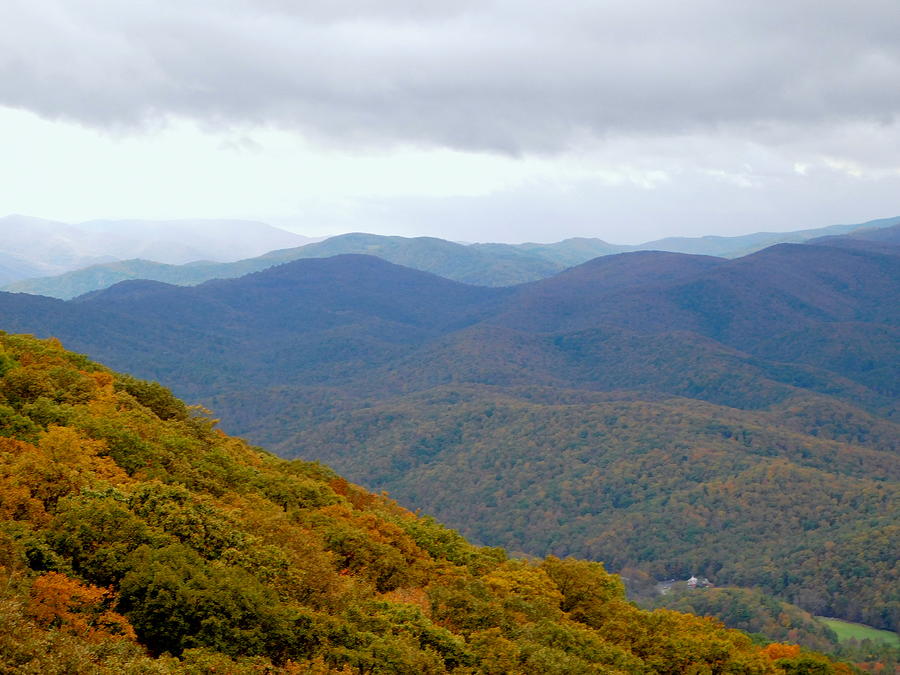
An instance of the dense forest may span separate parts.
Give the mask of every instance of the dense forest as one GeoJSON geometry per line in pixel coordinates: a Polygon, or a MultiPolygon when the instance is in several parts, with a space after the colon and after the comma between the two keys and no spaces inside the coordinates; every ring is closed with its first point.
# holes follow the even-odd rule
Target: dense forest
{"type": "Polygon", "coordinates": [[[282,460],[220,432],[204,413],[187,407],[160,385],[121,375],[62,349],[58,341],[2,334],[0,343],[0,666],[6,672],[128,672],[461,673],[847,673],[851,670],[818,654],[775,642],[764,647],[712,620],[666,610],[643,611],[626,601],[622,582],[598,563],[550,557],[534,562],[511,558],[499,548],[476,548],[432,519],[415,515],[386,498],[354,486],[318,463],[282,460]]]}
{"type": "Polygon", "coordinates": [[[173,387],[183,397],[206,404],[223,416],[223,426],[286,457],[325,461],[348,478],[437,517],[475,541],[541,557],[548,554],[603,560],[611,571],[634,569],[659,579],[701,573],[720,585],[753,586],[812,612],[895,630],[900,620],[900,530],[897,404],[900,378],[900,249],[890,243],[845,241],[824,245],[779,245],[737,260],[645,251],[598,258],[546,280],[503,289],[468,286],[362,255],[297,261],[243,277],[183,289],[154,282],[127,282],[70,303],[19,294],[0,294],[0,312],[8,329],[58,337],[73,348],[173,387]]]}
{"type": "Polygon", "coordinates": [[[749,414],[689,401],[631,402],[596,400],[550,406],[485,392],[481,388],[449,388],[366,408],[299,436],[281,447],[307,457],[314,452],[333,465],[430,512],[439,512],[468,536],[516,549],[604,559],[612,568],[639,567],[659,579],[699,574],[745,586],[757,586],[819,614],[841,616],[875,625],[893,626],[899,614],[896,550],[900,550],[896,480],[900,467],[895,454],[778,429],[766,423],[770,413],[749,414]]]}

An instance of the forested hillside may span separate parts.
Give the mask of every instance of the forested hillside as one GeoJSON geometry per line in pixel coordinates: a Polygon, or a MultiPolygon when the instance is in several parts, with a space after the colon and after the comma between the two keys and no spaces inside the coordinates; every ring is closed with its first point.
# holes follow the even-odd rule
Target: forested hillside
{"type": "Polygon", "coordinates": [[[535,563],[510,558],[500,549],[475,547],[430,518],[414,515],[383,496],[365,492],[318,463],[282,460],[218,431],[206,416],[185,406],[161,386],[116,373],[62,349],[58,341],[1,334],[0,349],[0,670],[21,673],[219,672],[242,673],[637,673],[850,673],[849,668],[786,644],[755,645],[749,638],[714,621],[666,610],[643,612],[625,600],[622,582],[597,563],[549,557],[535,563]]]}
{"type": "MultiPolygon", "coordinates": [[[[447,387],[353,411],[275,446],[282,452],[318,457],[429,512],[439,513],[469,536],[519,550],[583,556],[605,561],[614,570],[637,566],[659,579],[700,574],[730,583],[763,588],[816,613],[848,617],[874,625],[893,625],[897,610],[898,490],[900,467],[895,451],[823,439],[784,429],[771,413],[750,414],[677,398],[659,402],[608,400],[599,395],[563,404],[527,400],[474,387],[447,387]]],[[[895,434],[883,438],[896,443],[895,434]]]]}
{"type": "Polygon", "coordinates": [[[716,583],[755,586],[810,611],[895,629],[900,619],[900,532],[897,399],[900,376],[900,255],[889,243],[877,249],[839,246],[779,245],[736,260],[655,252],[623,254],[596,259],[550,279],[504,289],[468,286],[362,255],[298,261],[245,277],[182,288],[147,282],[128,282],[72,303],[2,293],[0,311],[7,329],[60,337],[79,350],[163,383],[221,413],[226,427],[289,457],[325,460],[349,478],[437,516],[476,541],[538,555],[577,555],[605,561],[613,571],[633,568],[660,578],[701,572],[716,583]]]}

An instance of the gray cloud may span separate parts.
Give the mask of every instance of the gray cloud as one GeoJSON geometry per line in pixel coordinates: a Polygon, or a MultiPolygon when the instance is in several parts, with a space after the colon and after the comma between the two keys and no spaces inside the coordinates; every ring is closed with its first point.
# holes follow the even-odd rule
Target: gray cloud
{"type": "Polygon", "coordinates": [[[838,142],[846,125],[888,128],[895,140],[900,100],[900,16],[896,0],[797,0],[781,3],[705,0],[620,0],[602,3],[572,0],[559,6],[535,0],[357,0],[189,0],[178,2],[75,0],[13,0],[0,23],[0,104],[97,127],[127,129],[163,123],[168,116],[188,117],[210,125],[271,124],[332,142],[376,145],[402,143],[508,153],[558,152],[614,136],[656,137],[725,132],[769,145],[827,136],[848,152],[852,142],[838,142]]]}

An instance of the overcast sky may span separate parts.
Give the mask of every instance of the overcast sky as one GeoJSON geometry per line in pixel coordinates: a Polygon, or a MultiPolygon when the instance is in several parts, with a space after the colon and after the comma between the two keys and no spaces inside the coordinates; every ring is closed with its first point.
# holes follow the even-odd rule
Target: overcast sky
{"type": "Polygon", "coordinates": [[[900,214],[900,4],[895,0],[702,0],[542,1],[534,0],[221,0],[4,0],[0,32],[0,214],[19,213],[73,222],[94,218],[236,217],[258,219],[314,236],[349,231],[438,236],[457,240],[552,241],[571,236],[594,236],[624,244],[671,235],[728,234],[822,226],[900,214]]]}

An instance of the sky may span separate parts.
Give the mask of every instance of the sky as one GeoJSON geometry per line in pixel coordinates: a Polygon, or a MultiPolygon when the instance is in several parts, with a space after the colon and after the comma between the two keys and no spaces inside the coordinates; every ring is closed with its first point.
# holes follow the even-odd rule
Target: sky
{"type": "Polygon", "coordinates": [[[635,243],[667,236],[784,231],[900,215],[900,8],[896,0],[791,0],[783,3],[754,0],[559,0],[193,0],[5,0],[0,41],[0,215],[17,213],[71,222],[100,218],[244,218],[264,221],[314,237],[350,231],[436,236],[459,241],[554,241],[573,236],[598,237],[616,243],[635,243]]]}

